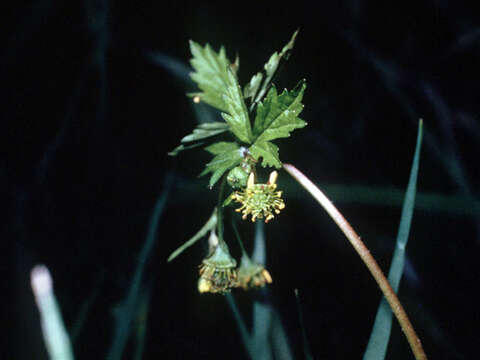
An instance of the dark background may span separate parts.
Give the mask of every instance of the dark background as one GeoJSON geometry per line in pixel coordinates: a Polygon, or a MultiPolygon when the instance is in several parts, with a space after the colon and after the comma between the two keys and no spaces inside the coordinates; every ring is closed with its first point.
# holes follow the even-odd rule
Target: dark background
{"type": "MultiPolygon", "coordinates": [[[[406,189],[419,119],[424,118],[425,136],[420,168],[418,193],[450,196],[441,204],[438,201],[422,205],[415,212],[408,246],[407,270],[399,293],[431,359],[476,359],[480,338],[478,329],[480,224],[478,194],[480,124],[479,102],[480,24],[472,2],[441,1],[197,2],[31,1],[2,3],[2,31],[0,32],[0,187],[4,221],[0,224],[3,334],[0,359],[47,359],[29,283],[29,270],[37,263],[47,264],[55,281],[55,290],[68,329],[82,324],[73,343],[77,359],[104,359],[114,336],[114,315],[126,297],[148,229],[155,202],[165,189],[166,177],[173,180],[166,208],[161,216],[156,241],[147,263],[142,284],[149,299],[144,359],[247,359],[232,314],[221,295],[201,295],[196,290],[197,266],[205,255],[205,243],[194,247],[169,265],[167,255],[204,225],[216,202],[217,190],[207,190],[208,178],[197,178],[210,156],[202,151],[183,152],[178,158],[166,156],[197,123],[191,101],[184,93],[195,88],[155,58],[186,64],[190,57],[188,39],[218,47],[224,44],[231,59],[240,54],[240,79],[243,85],[261,68],[273,51],[280,50],[297,28],[301,29],[292,55],[276,81],[277,86],[291,88],[304,76],[308,83],[302,116],[310,125],[279,142],[282,162],[292,162],[316,182],[325,185],[327,194],[330,195],[360,234],[383,268],[388,270],[401,210],[399,203],[374,196],[363,201],[362,193],[347,192],[355,184],[373,189],[406,189]],[[344,184],[346,192],[328,194],[329,184],[344,184]],[[79,314],[88,307],[84,320],[79,322],[79,314]]],[[[315,359],[361,359],[372,327],[381,292],[333,222],[285,173],[280,173],[279,186],[284,188],[287,209],[266,227],[268,268],[274,280],[267,303],[274,304],[282,318],[295,358],[303,358],[300,328],[293,290],[299,288],[303,305],[305,328],[315,359]]],[[[387,359],[408,359],[413,357],[398,326],[395,323],[387,359]]],[[[243,315],[248,319],[252,300],[258,293],[236,293],[243,315]]],[[[128,343],[124,359],[132,358],[134,342],[128,343]]],[[[248,223],[241,229],[246,238],[254,232],[248,223]]],[[[232,254],[239,256],[239,249],[232,245],[232,254]]]]}

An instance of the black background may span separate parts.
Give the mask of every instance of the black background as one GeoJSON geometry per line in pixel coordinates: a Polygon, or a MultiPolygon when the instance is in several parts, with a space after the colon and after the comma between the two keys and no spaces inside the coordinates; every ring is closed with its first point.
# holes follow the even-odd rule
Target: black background
{"type": "MultiPolygon", "coordinates": [[[[439,208],[437,203],[415,210],[408,249],[408,269],[399,293],[431,359],[475,359],[478,353],[480,228],[478,199],[479,161],[480,26],[472,2],[424,1],[389,2],[379,1],[260,2],[63,1],[43,1],[3,3],[0,62],[0,191],[4,220],[1,224],[2,316],[4,334],[0,354],[1,359],[46,359],[38,317],[29,285],[29,269],[42,262],[51,270],[66,326],[72,330],[87,299],[93,300],[74,345],[77,359],[104,359],[113,338],[114,313],[127,293],[158,197],[165,189],[166,177],[173,179],[167,206],[160,220],[156,245],[148,260],[143,283],[150,292],[145,358],[247,359],[233,318],[222,296],[201,295],[196,291],[197,266],[205,254],[205,245],[197,245],[169,265],[166,256],[205,223],[216,201],[217,191],[207,189],[208,178],[197,178],[210,156],[202,151],[191,151],[174,158],[166,156],[197,123],[190,99],[183,94],[194,88],[151,57],[162,55],[187,65],[190,55],[187,40],[226,46],[230,59],[240,53],[240,78],[242,85],[300,28],[294,51],[276,81],[278,87],[292,88],[300,78],[307,78],[303,117],[310,125],[279,142],[281,160],[295,164],[317,183],[404,189],[407,184],[419,118],[423,118],[426,130],[418,183],[418,192],[451,195],[467,201],[439,208]]],[[[285,188],[286,210],[266,227],[268,268],[274,279],[268,300],[281,314],[295,358],[303,358],[301,336],[293,289],[300,289],[307,336],[315,359],[360,359],[366,346],[381,294],[361,261],[328,216],[283,172],[278,185],[285,188]]],[[[388,270],[401,210],[400,206],[364,204],[353,197],[333,199],[364,240],[383,268],[388,270]]],[[[399,328],[395,323],[387,359],[413,358],[399,328]]],[[[236,292],[243,314],[249,319],[251,301],[260,294],[236,292]]],[[[248,223],[241,230],[247,239],[254,232],[248,223]]],[[[133,342],[129,342],[124,359],[132,358],[133,342]]]]}

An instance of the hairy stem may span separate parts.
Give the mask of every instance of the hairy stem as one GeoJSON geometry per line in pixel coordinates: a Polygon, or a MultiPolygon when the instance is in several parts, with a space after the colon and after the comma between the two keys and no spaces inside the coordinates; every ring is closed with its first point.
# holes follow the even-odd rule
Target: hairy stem
{"type": "Polygon", "coordinates": [[[301,172],[292,165],[284,163],[283,168],[309,192],[320,204],[327,212],[339,227],[345,235],[366,265],[379,286],[390,306],[393,312],[397,318],[404,333],[417,360],[426,360],[427,358],[420,341],[408,317],[399,300],[376,261],[360,238],[343,216],[326,196],[301,172]]]}

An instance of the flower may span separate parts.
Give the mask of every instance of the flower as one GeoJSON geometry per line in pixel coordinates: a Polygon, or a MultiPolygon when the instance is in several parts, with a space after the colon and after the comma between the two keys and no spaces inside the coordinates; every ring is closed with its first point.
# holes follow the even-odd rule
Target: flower
{"type": "Polygon", "coordinates": [[[276,182],[278,174],[275,170],[270,174],[269,181],[265,184],[254,184],[254,174],[252,171],[248,177],[247,186],[243,190],[235,191],[231,196],[232,199],[242,204],[240,208],[236,209],[237,212],[242,212],[244,221],[251,213],[253,223],[258,218],[260,219],[265,218],[265,223],[267,223],[274,217],[274,213],[279,214],[281,210],[285,208],[285,204],[281,196],[283,191],[276,191],[277,186],[276,182]]]}
{"type": "Polygon", "coordinates": [[[198,282],[198,289],[200,293],[210,292],[213,293],[226,293],[231,287],[235,287],[237,283],[237,278],[236,261],[230,254],[226,245],[217,244],[212,250],[211,254],[203,260],[199,270],[200,278],[198,282]]]}
{"type": "Polygon", "coordinates": [[[253,288],[263,287],[267,282],[268,284],[272,283],[272,279],[270,273],[261,265],[257,263],[253,262],[246,255],[242,255],[241,264],[238,270],[238,286],[246,290],[253,288]]]}

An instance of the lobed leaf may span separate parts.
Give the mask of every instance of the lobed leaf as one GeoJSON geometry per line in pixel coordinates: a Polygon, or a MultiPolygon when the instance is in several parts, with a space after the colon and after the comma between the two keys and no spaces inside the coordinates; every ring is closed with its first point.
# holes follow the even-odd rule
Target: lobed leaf
{"type": "Polygon", "coordinates": [[[204,143],[203,142],[199,142],[197,143],[196,143],[186,146],[182,144],[181,144],[171,151],[169,152],[168,153],[169,156],[174,156],[178,155],[181,151],[187,150],[198,147],[204,145],[204,143]]]}
{"type": "Polygon", "coordinates": [[[181,143],[186,143],[196,141],[217,135],[224,132],[229,129],[229,125],[221,122],[213,122],[211,123],[204,123],[199,125],[194,129],[192,133],[188,135],[181,139],[181,143]]]}
{"type": "Polygon", "coordinates": [[[235,151],[239,149],[239,146],[234,142],[225,142],[221,141],[223,142],[218,142],[213,144],[206,147],[205,146],[205,150],[214,155],[217,155],[222,153],[227,152],[235,151]]]}
{"type": "Polygon", "coordinates": [[[263,168],[268,166],[271,167],[281,168],[282,164],[279,158],[278,147],[274,144],[269,141],[261,142],[256,141],[249,149],[250,154],[256,159],[263,158],[262,164],[263,168]]]}
{"type": "Polygon", "coordinates": [[[259,103],[253,129],[254,143],[249,150],[252,155],[256,158],[263,157],[262,166],[274,166],[280,169],[281,165],[278,154],[278,147],[269,141],[279,138],[289,137],[291,132],[296,129],[305,127],[307,123],[298,117],[303,108],[303,104],[301,103],[306,85],[303,79],[292,91],[285,90],[282,94],[278,95],[275,86],[271,88],[263,102],[259,103]]]}
{"type": "Polygon", "coordinates": [[[228,86],[224,95],[223,94],[223,99],[227,107],[227,111],[222,113],[222,116],[229,126],[234,135],[241,141],[251,145],[252,141],[252,131],[247,109],[245,104],[243,95],[237,79],[232,70],[228,70],[228,86]]]}
{"type": "Polygon", "coordinates": [[[241,163],[243,159],[241,149],[237,143],[233,142],[218,142],[207,147],[204,149],[216,156],[207,164],[205,170],[199,175],[201,176],[212,173],[209,183],[209,187],[212,188],[225,172],[241,163]]]}
{"type": "Polygon", "coordinates": [[[261,84],[261,82],[263,78],[263,73],[259,72],[253,76],[252,77],[250,81],[244,88],[244,98],[247,99],[251,98],[252,102],[255,97],[261,84]]]}
{"type": "Polygon", "coordinates": [[[301,102],[306,85],[303,79],[291,92],[286,90],[278,97],[275,86],[272,86],[264,102],[258,105],[254,126],[253,133],[257,141],[267,141],[290,136],[290,132],[297,128],[302,128],[307,124],[301,119],[298,116],[303,109],[303,105],[301,102]]]}
{"type": "Polygon", "coordinates": [[[296,30],[289,41],[282,49],[280,53],[275,52],[271,56],[267,62],[264,66],[265,71],[266,75],[262,86],[260,90],[256,96],[254,102],[250,105],[252,105],[251,111],[253,108],[253,106],[261,100],[267,91],[274,76],[279,66],[282,59],[288,60],[290,53],[294,46],[295,40],[299,30],[296,30]]]}
{"type": "Polygon", "coordinates": [[[210,122],[206,123],[202,123],[195,128],[191,134],[187,135],[181,139],[181,144],[175,148],[175,149],[168,153],[171,156],[175,156],[181,151],[201,146],[205,143],[203,142],[194,143],[197,141],[206,139],[222,133],[229,130],[229,125],[222,122],[210,122]],[[192,143],[194,144],[188,144],[192,143]]]}
{"type": "Polygon", "coordinates": [[[223,96],[229,80],[228,73],[231,63],[227,57],[223,47],[222,46],[217,54],[207,43],[204,47],[193,41],[190,41],[190,47],[193,58],[189,61],[195,71],[190,74],[191,79],[196,83],[202,92],[188,94],[191,96],[199,96],[202,101],[222,111],[229,111],[224,101],[223,96]]]}

